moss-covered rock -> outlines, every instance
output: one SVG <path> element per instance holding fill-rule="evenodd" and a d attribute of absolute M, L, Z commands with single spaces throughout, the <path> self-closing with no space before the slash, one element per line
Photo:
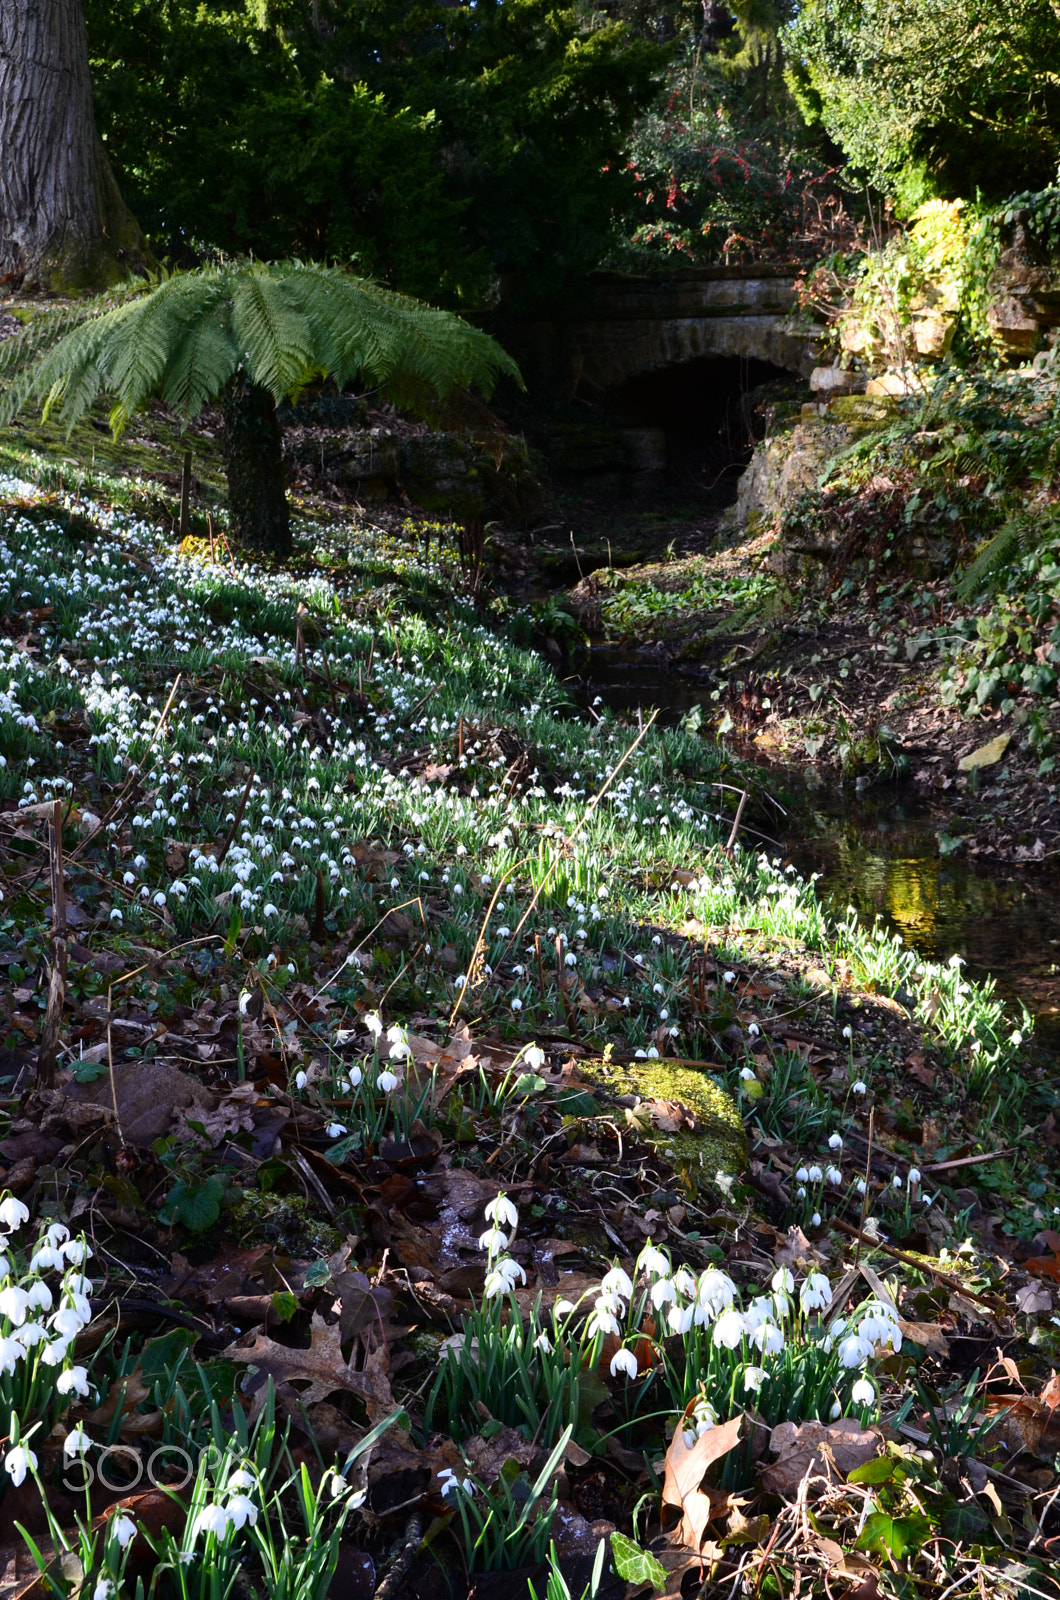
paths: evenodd
<path fill-rule="evenodd" d="M 637 1095 L 642 1101 L 677 1101 L 695 1116 L 695 1127 L 677 1132 L 657 1127 L 648 1114 L 638 1119 L 644 1127 L 644 1137 L 659 1148 L 701 1169 L 707 1182 L 719 1173 L 726 1179 L 739 1177 L 747 1168 L 749 1149 L 742 1119 L 733 1098 L 707 1070 L 678 1065 L 661 1058 L 595 1068 L 580 1066 L 581 1073 L 617 1096 Z"/>

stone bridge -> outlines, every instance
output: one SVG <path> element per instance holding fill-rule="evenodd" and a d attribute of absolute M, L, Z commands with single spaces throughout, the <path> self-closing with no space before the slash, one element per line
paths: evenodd
<path fill-rule="evenodd" d="M 739 358 L 808 377 L 816 363 L 814 330 L 796 330 L 790 317 L 796 298 L 793 269 L 763 265 L 686 270 L 641 276 L 599 272 L 588 279 L 581 295 L 553 317 L 509 324 L 503 335 L 534 387 L 598 402 L 616 394 L 634 378 L 708 358 Z"/>

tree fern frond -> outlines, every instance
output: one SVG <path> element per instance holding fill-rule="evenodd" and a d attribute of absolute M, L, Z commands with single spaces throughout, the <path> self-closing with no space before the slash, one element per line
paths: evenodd
<path fill-rule="evenodd" d="M 357 377 L 421 405 L 427 395 L 441 399 L 454 388 L 478 388 L 488 398 L 500 376 L 521 382 L 516 364 L 492 338 L 453 315 L 339 270 L 300 262 L 248 263 L 170 275 L 149 291 L 108 298 L 39 321 L 0 348 L 0 380 L 9 379 L 0 406 L 1 423 L 32 399 L 41 400 L 71 429 L 102 390 L 117 398 L 116 418 L 127 417 L 156 395 L 189 419 L 222 391 L 240 365 L 249 381 L 268 390 L 275 402 L 298 391 L 312 373 L 330 374 L 340 386 Z"/>

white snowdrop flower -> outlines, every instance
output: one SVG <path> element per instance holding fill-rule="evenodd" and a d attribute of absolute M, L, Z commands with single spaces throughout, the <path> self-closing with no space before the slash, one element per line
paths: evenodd
<path fill-rule="evenodd" d="M 822 1218 L 820 1213 L 815 1211 L 811 1218 L 811 1225 L 818 1228 L 821 1224 Z"/>
<path fill-rule="evenodd" d="M 36 1454 L 25 1445 L 18 1445 L 8 1451 L 4 1461 L 4 1467 L 9 1474 L 15 1487 L 19 1487 L 24 1481 L 28 1472 L 35 1471 L 38 1463 Z"/>
<path fill-rule="evenodd" d="M 551 1354 L 553 1349 L 552 1344 L 546 1331 L 542 1331 L 534 1342 L 534 1348 L 546 1354 Z"/>
<path fill-rule="evenodd" d="M 256 1488 L 257 1481 L 253 1474 L 244 1467 L 241 1467 L 227 1479 L 227 1490 L 236 1492 Z"/>
<path fill-rule="evenodd" d="M 829 1148 L 834 1151 L 842 1150 L 844 1141 L 838 1132 L 833 1132 L 828 1139 Z"/>
<path fill-rule="evenodd" d="M 867 1094 L 867 1085 L 863 1080 L 858 1080 L 852 1084 L 852 1092 L 857 1096 L 863 1096 Z"/>
<path fill-rule="evenodd" d="M 516 1012 L 523 1010 L 523 1001 L 518 997 L 514 997 L 511 1001 L 511 1011 Z"/>
<path fill-rule="evenodd" d="M 659 1059 L 659 1050 L 654 1046 L 650 1046 L 645 1054 L 647 1059 Z"/>
<path fill-rule="evenodd" d="M 781 1266 L 775 1273 L 771 1281 L 771 1286 L 775 1294 L 791 1295 L 794 1291 L 794 1277 L 789 1268 Z"/>
<path fill-rule="evenodd" d="M 13 1338 L 7 1339 L 0 1338 L 0 1373 L 7 1374 L 13 1373 L 18 1363 L 26 1361 L 26 1345 L 18 1338 L 18 1334 L 14 1334 Z"/>
<path fill-rule="evenodd" d="M 365 1026 L 375 1039 L 378 1039 L 383 1032 L 383 1024 L 379 1015 L 377 1012 L 369 1012 L 364 1019 Z"/>
<path fill-rule="evenodd" d="M 470 1496 L 474 1494 L 475 1486 L 469 1478 L 459 1479 L 456 1473 L 449 1468 L 438 1471 L 440 1495 L 444 1498 L 461 1491 Z"/>
<path fill-rule="evenodd" d="M 279 914 L 278 909 L 275 904 L 268 902 L 262 907 L 263 915 L 267 918 L 275 917 Z"/>
<path fill-rule="evenodd" d="M 136 1535 L 137 1529 L 136 1523 L 127 1515 L 121 1514 L 111 1520 L 109 1531 L 112 1533 L 120 1548 L 124 1549 Z"/>
<path fill-rule="evenodd" d="M 27 1322 L 15 1330 L 11 1337 L 25 1349 L 30 1349 L 41 1343 L 46 1342 L 48 1338 L 47 1330 L 38 1323 L 34 1322 Z"/>
<path fill-rule="evenodd" d="M 10 1285 L 0 1291 L 0 1314 L 11 1322 L 15 1326 L 20 1326 L 25 1320 L 27 1310 L 31 1304 L 28 1292 L 14 1285 Z"/>
<path fill-rule="evenodd" d="M 399 1080 L 397 1075 L 390 1071 L 385 1069 L 378 1074 L 377 1081 L 378 1088 L 385 1093 L 389 1093 L 398 1087 Z"/>
<path fill-rule="evenodd" d="M 525 1063 L 535 1072 L 540 1071 L 545 1064 L 546 1058 L 544 1051 L 535 1045 L 531 1045 L 523 1051 Z"/>
<path fill-rule="evenodd" d="M 59 1338 L 46 1345 L 42 1350 L 40 1360 L 46 1365 L 51 1367 L 62 1366 L 66 1361 L 69 1348 L 70 1340 L 66 1338 Z"/>
<path fill-rule="evenodd" d="M 735 979 L 735 972 L 731 970 L 727 970 L 723 975 L 723 982 L 726 984 L 731 984 Z"/>
<path fill-rule="evenodd" d="M 911 1189 L 918 1186 L 921 1182 L 921 1171 L 913 1165 L 909 1170 L 907 1177 L 908 1184 Z"/>
<path fill-rule="evenodd" d="M 805 1199 L 807 1195 L 807 1191 L 804 1185 L 799 1185 L 796 1191 L 797 1198 L 801 1199 Z"/>
<path fill-rule="evenodd" d="M 755 1081 L 756 1075 L 753 1070 L 745 1066 L 740 1071 L 740 1079 L 745 1082 Z"/>
<path fill-rule="evenodd" d="M 361 1084 L 363 1077 L 361 1069 L 356 1066 L 349 1068 L 349 1081 L 352 1088 L 356 1088 Z"/>
<path fill-rule="evenodd" d="M 760 1029 L 757 1023 L 751 1022 L 748 1026 L 747 1031 L 752 1038 L 759 1036 L 760 1032 Z"/>
<path fill-rule="evenodd" d="M 767 1356 L 779 1353 L 785 1346 L 784 1336 L 780 1328 L 773 1323 L 765 1321 L 756 1328 L 752 1336 L 753 1341 L 762 1355 Z"/>
<path fill-rule="evenodd" d="M 457 883 L 451 885 L 452 894 L 460 898 L 463 894 L 463 888 L 461 884 Z"/>
<path fill-rule="evenodd" d="M 864 1195 L 866 1191 L 866 1182 L 864 1178 L 859 1177 L 856 1181 L 854 1186 L 856 1191 L 859 1195 Z"/>
<path fill-rule="evenodd" d="M 308 1082 L 308 1074 L 303 1070 L 299 1070 L 295 1076 L 295 1085 L 298 1090 L 304 1089 Z"/>
<path fill-rule="evenodd" d="M 490 1220 L 513 1229 L 518 1225 L 518 1211 L 514 1204 L 502 1190 L 492 1201 L 488 1202 L 485 1208 L 485 1216 Z"/>
<path fill-rule="evenodd" d="M 700 1305 L 709 1309 L 715 1313 L 729 1309 L 734 1303 L 736 1295 L 736 1287 L 731 1277 L 714 1267 L 709 1267 L 701 1274 L 697 1288 L 697 1299 Z"/>
<path fill-rule="evenodd" d="M 237 1531 L 248 1525 L 252 1527 L 256 1524 L 258 1517 L 258 1509 L 246 1495 L 237 1494 L 229 1498 L 226 1508 Z"/>
<path fill-rule="evenodd" d="M 575 967 L 577 964 L 577 955 L 573 952 L 566 952 L 564 959 L 565 965 L 568 967 Z"/>
<path fill-rule="evenodd" d="M 620 1267 L 616 1265 L 610 1269 L 601 1281 L 601 1288 L 604 1292 L 616 1294 L 627 1300 L 631 1299 L 633 1292 L 633 1284 L 627 1273 Z"/>
<path fill-rule="evenodd" d="M 847 1335 L 840 1343 L 838 1349 L 838 1354 L 841 1365 L 845 1368 L 849 1369 L 861 1366 L 872 1353 L 872 1349 L 859 1333 L 854 1332 Z"/>
<path fill-rule="evenodd" d="M 842 1038 L 849 1040 L 852 1038 L 852 1029 L 850 1025 L 845 1025 L 842 1030 Z"/>
<path fill-rule="evenodd" d="M 412 1050 L 408 1040 L 408 1029 L 396 1024 L 388 1028 L 386 1037 L 391 1047 L 389 1053 L 390 1059 L 399 1060 L 412 1057 Z"/>
<path fill-rule="evenodd" d="M 822 1181 L 823 1177 L 823 1172 L 820 1166 L 813 1164 L 808 1170 L 807 1177 L 809 1182 L 816 1183 Z"/>
<path fill-rule="evenodd" d="M 856 1405 L 867 1406 L 874 1404 L 876 1397 L 874 1386 L 865 1376 L 856 1381 L 851 1390 L 851 1398 Z"/>
<path fill-rule="evenodd" d="M 90 1391 L 87 1370 L 84 1366 L 74 1366 L 62 1372 L 56 1382 L 56 1388 L 57 1392 L 64 1395 L 76 1392 L 80 1397 L 87 1397 Z"/>
<path fill-rule="evenodd" d="M 191 1533 L 192 1541 L 196 1540 L 201 1533 L 212 1534 L 219 1539 L 225 1537 L 232 1520 L 227 1510 L 218 1504 L 204 1506 L 194 1520 Z"/>
<path fill-rule="evenodd" d="M 682 1306 L 675 1304 L 669 1307 L 667 1314 L 667 1321 L 672 1333 L 683 1334 L 688 1332 L 692 1325 L 695 1306 L 690 1305 Z"/>
<path fill-rule="evenodd" d="M 653 1284 L 650 1292 L 650 1296 L 653 1307 L 657 1310 L 661 1309 L 663 1305 L 669 1302 L 675 1302 L 677 1297 L 675 1285 L 670 1278 L 659 1278 Z"/>
<path fill-rule="evenodd" d="M 734 1349 L 743 1342 L 746 1330 L 743 1318 L 739 1312 L 733 1308 L 729 1308 L 720 1314 L 714 1324 L 712 1337 L 715 1344 L 730 1349 Z"/>
<path fill-rule="evenodd" d="M 348 1130 L 341 1122 L 335 1121 L 328 1124 L 326 1131 L 327 1136 L 332 1139 L 336 1139 L 341 1137 L 346 1134 Z"/>
<path fill-rule="evenodd" d="M 610 1363 L 611 1376 L 616 1377 L 621 1373 L 634 1380 L 638 1374 L 638 1366 L 636 1357 L 632 1351 L 622 1347 L 613 1356 Z"/>
<path fill-rule="evenodd" d="M 24 1203 L 11 1196 L 0 1202 L 0 1225 L 4 1230 L 11 1232 L 15 1231 L 28 1221 L 30 1213 Z"/>
<path fill-rule="evenodd" d="M 505 1257 L 495 1262 L 486 1275 L 484 1287 L 485 1298 L 495 1298 L 505 1293 L 511 1292 L 517 1281 L 526 1282 L 526 1275 L 524 1269 L 512 1259 Z"/>
<path fill-rule="evenodd" d="M 84 1429 L 83 1424 L 79 1423 L 66 1435 L 63 1444 L 63 1454 L 69 1460 L 78 1455 L 84 1455 L 92 1447 L 93 1442 Z"/>
<path fill-rule="evenodd" d="M 805 1183 L 809 1181 L 810 1174 L 807 1167 L 803 1166 L 798 1168 L 795 1174 L 796 1180 L 801 1183 Z"/>
<path fill-rule="evenodd" d="M 897 1191 L 903 1188 L 903 1182 L 901 1174 L 897 1171 L 893 1174 L 892 1181 L 892 1185 Z"/>
<path fill-rule="evenodd" d="M 842 1406 L 838 1400 L 833 1403 L 829 1415 L 831 1421 L 837 1420 L 842 1414 Z"/>
<path fill-rule="evenodd" d="M 768 1380 L 768 1374 L 764 1369 L 748 1365 L 743 1372 L 742 1379 L 745 1392 L 752 1393 L 758 1393 L 763 1383 Z"/>
<path fill-rule="evenodd" d="M 553 1307 L 553 1317 L 557 1318 L 568 1315 L 576 1309 L 575 1304 L 565 1299 L 561 1299 L 556 1301 Z"/>
<path fill-rule="evenodd" d="M 841 1170 L 833 1165 L 829 1165 L 826 1169 L 825 1174 L 826 1181 L 831 1185 L 837 1187 L 842 1185 L 843 1177 Z"/>
<path fill-rule="evenodd" d="M 617 1337 L 621 1336 L 621 1327 L 613 1312 L 607 1308 L 602 1299 L 598 1299 L 586 1323 L 586 1338 L 593 1339 L 599 1334 L 610 1334 Z"/>
<path fill-rule="evenodd" d="M 65 1262 L 62 1250 L 45 1245 L 34 1253 L 30 1261 L 29 1268 L 30 1272 L 41 1272 L 51 1270 L 63 1271 Z"/>
<path fill-rule="evenodd" d="M 831 1299 L 831 1287 L 827 1277 L 819 1273 L 810 1273 L 800 1287 L 800 1303 L 804 1311 L 822 1310 L 827 1307 Z"/>
<path fill-rule="evenodd" d="M 668 1276 L 670 1272 L 670 1262 L 666 1254 L 653 1245 L 647 1244 L 642 1249 L 637 1259 L 637 1268 L 652 1276 Z"/>
<path fill-rule="evenodd" d="M 109 916 L 110 921 L 119 923 L 123 922 L 123 914 L 119 908 L 115 907 L 110 911 Z"/>

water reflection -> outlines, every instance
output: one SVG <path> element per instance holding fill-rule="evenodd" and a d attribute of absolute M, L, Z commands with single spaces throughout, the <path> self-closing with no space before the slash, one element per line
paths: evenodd
<path fill-rule="evenodd" d="M 1039 863 L 993 865 L 969 856 L 940 857 L 936 835 L 943 821 L 917 802 L 910 785 L 869 790 L 864 796 L 814 772 L 780 774 L 781 797 L 790 811 L 784 843 L 787 853 L 803 873 L 819 872 L 821 895 L 838 908 L 851 904 L 866 921 L 878 916 L 908 944 L 930 959 L 943 960 L 956 953 L 966 958 L 969 977 L 994 976 L 1004 996 L 1023 1003 L 1038 1017 L 1037 1040 L 1051 1055 L 1060 1053 L 1060 875 Z M 714 717 L 717 711 L 708 689 L 664 666 L 609 650 L 593 650 L 584 692 L 627 714 L 659 706 L 663 721 L 673 723 L 699 703 Z"/>

